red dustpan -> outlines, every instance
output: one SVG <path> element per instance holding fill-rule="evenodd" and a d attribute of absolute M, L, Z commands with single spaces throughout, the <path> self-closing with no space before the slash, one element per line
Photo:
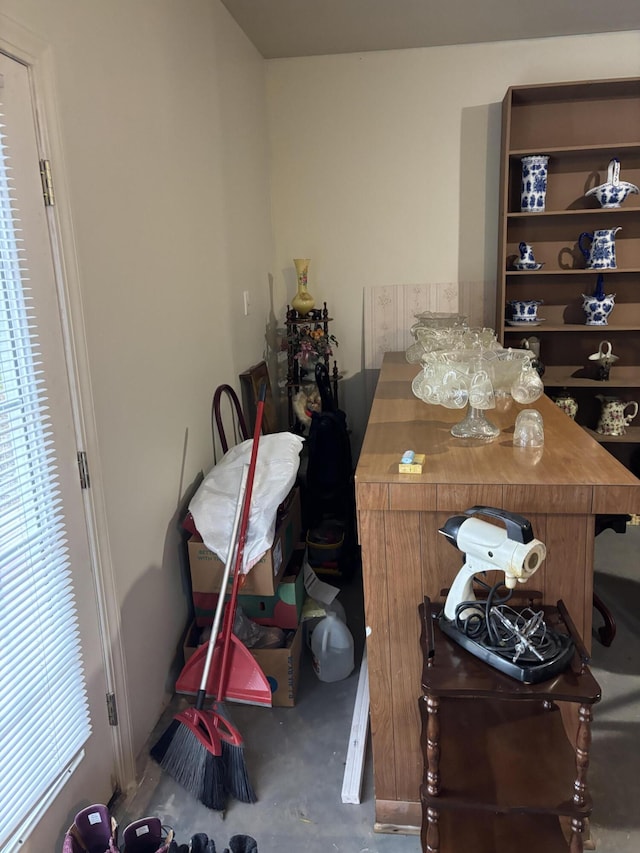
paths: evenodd
<path fill-rule="evenodd" d="M 229 550 L 221 583 L 221 590 L 215 612 L 210 641 L 200 647 L 187 662 L 176 683 L 176 692 L 197 695 L 202 694 L 202 698 L 215 698 L 219 704 L 226 700 L 272 707 L 271 689 L 262 669 L 245 646 L 232 632 L 240 584 L 253 483 L 257 462 L 257 455 L 266 388 L 262 385 L 258 404 L 250 464 L 244 469 Z M 226 609 L 222 633 L 218 633 L 224 605 L 224 594 L 234 561 L 235 565 L 231 597 Z"/>
<path fill-rule="evenodd" d="M 213 653 L 213 659 L 206 685 L 206 698 L 214 698 L 220 701 L 231 701 L 272 707 L 272 694 L 271 689 L 262 669 L 246 647 L 235 635 L 231 634 L 230 658 L 226 689 L 223 696 L 217 696 L 217 675 L 222 665 L 223 646 L 221 642 L 222 634 L 219 634 Z M 176 692 L 193 695 L 197 695 L 200 685 L 208 644 L 203 644 L 192 656 L 185 665 L 176 683 Z"/>

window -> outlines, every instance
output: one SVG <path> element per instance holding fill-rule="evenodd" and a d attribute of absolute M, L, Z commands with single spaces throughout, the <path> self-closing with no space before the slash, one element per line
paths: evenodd
<path fill-rule="evenodd" d="M 3 103 L 2 76 L 0 71 L 0 849 L 7 849 L 11 840 L 58 790 L 79 758 L 90 731 L 88 708 L 80 654 L 80 643 L 70 573 L 62 500 L 56 473 L 56 454 L 50 422 L 42 359 L 38 345 L 38 318 L 28 281 L 29 249 L 20 230 L 20 176 L 11 172 L 11 115 L 6 115 Z"/>

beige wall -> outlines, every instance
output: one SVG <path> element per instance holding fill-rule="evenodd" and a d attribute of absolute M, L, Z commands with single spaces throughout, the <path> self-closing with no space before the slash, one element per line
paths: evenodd
<path fill-rule="evenodd" d="M 282 308 L 294 293 L 292 257 L 311 257 L 309 288 L 314 297 L 328 301 L 339 343 L 339 362 L 350 378 L 344 384 L 344 400 L 358 444 L 365 421 L 362 336 L 363 287 L 380 285 L 495 281 L 501 103 L 509 85 L 640 75 L 640 32 L 267 61 L 268 104 L 272 152 L 273 217 L 276 246 L 276 303 Z"/>
<path fill-rule="evenodd" d="M 103 554 L 112 561 L 122 628 L 134 746 L 140 750 L 161 709 L 180 633 L 186 625 L 187 601 L 178 558 L 177 507 L 199 471 L 212 465 L 210 410 L 212 392 L 222 381 L 236 383 L 238 373 L 262 357 L 268 310 L 268 280 L 272 257 L 263 61 L 217 0 L 119 0 L 78 2 L 74 0 L 0 0 L 0 11 L 51 45 L 69 200 L 73 222 L 98 443 L 98 457 L 89 458 L 95 490 L 104 496 Z M 241 290 L 251 291 L 251 316 L 243 317 Z"/>

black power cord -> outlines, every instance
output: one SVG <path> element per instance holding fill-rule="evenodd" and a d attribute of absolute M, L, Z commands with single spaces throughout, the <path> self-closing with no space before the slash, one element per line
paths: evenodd
<path fill-rule="evenodd" d="M 459 603 L 456 607 L 455 616 L 455 626 L 458 631 L 490 651 L 506 659 L 524 664 L 542 663 L 554 660 L 563 650 L 566 645 L 561 635 L 548 629 L 540 616 L 529 607 L 517 612 L 505 605 L 512 598 L 513 592 L 505 587 L 506 594 L 499 597 L 498 592 L 505 585 L 499 581 L 493 587 L 476 577 L 473 581 L 488 590 L 486 600 L 471 600 Z M 506 618 L 502 619 L 491 611 L 495 608 Z M 522 631 L 528 623 L 535 628 Z M 526 642 L 521 638 L 524 633 Z"/>

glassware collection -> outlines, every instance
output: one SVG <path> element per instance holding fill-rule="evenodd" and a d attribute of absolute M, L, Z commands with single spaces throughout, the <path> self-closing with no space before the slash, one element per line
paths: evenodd
<path fill-rule="evenodd" d="M 451 315 L 451 324 L 446 326 L 446 317 L 441 317 L 437 328 L 421 325 L 429 319 L 421 315 L 416 315 L 419 322 L 411 328 L 417 342 L 408 348 L 406 355 L 408 362 L 422 364 L 422 369 L 412 381 L 413 394 L 426 403 L 453 409 L 468 409 L 465 418 L 451 428 L 453 437 L 492 440 L 499 435 L 500 429 L 488 420 L 485 413 L 512 399 L 519 403 L 528 405 L 543 395 L 544 387 L 538 371 L 534 367 L 535 355 L 531 350 L 504 348 L 498 343 L 494 329 L 468 327 L 459 315 Z"/>

